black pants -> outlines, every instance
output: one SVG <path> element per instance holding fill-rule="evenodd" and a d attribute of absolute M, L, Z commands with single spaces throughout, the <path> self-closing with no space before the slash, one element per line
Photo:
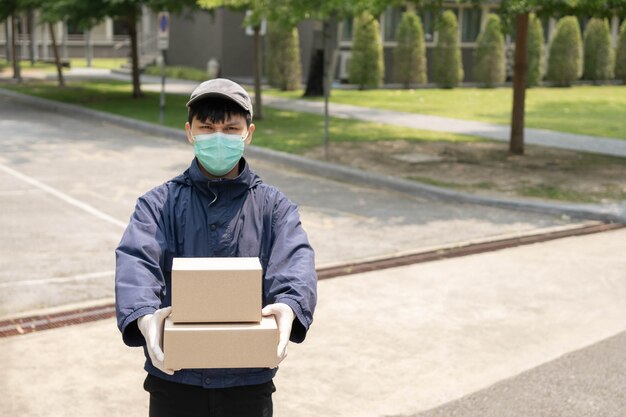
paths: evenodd
<path fill-rule="evenodd" d="M 273 413 L 272 393 L 276 390 L 272 381 L 263 384 L 230 388 L 210 389 L 167 381 L 149 374 L 144 383 L 144 389 L 150 394 L 149 417 L 271 417 Z"/>

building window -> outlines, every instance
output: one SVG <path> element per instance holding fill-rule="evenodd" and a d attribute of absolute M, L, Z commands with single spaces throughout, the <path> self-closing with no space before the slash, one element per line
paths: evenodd
<path fill-rule="evenodd" d="M 434 35 L 436 31 L 436 17 L 435 13 L 431 10 L 424 10 L 419 14 L 421 15 L 423 28 L 425 39 L 428 43 L 434 40 Z"/>
<path fill-rule="evenodd" d="M 405 7 L 388 7 L 384 15 L 384 19 L 383 23 L 384 29 L 384 41 L 396 41 L 396 32 L 402 18 L 404 11 Z"/>
<path fill-rule="evenodd" d="M 113 36 L 129 35 L 128 26 L 126 21 L 121 19 L 114 19 L 113 22 Z"/>
<path fill-rule="evenodd" d="M 461 42 L 475 42 L 480 32 L 481 26 L 481 20 L 482 10 L 477 8 L 467 8 L 463 10 L 462 18 L 463 20 L 461 26 Z"/>
<path fill-rule="evenodd" d="M 81 29 L 80 29 L 76 23 L 69 21 L 67 23 L 67 31 L 68 35 L 81 35 L 85 32 Z"/>
<path fill-rule="evenodd" d="M 342 41 L 346 41 L 348 42 L 352 40 L 353 28 L 353 17 L 349 17 L 344 19 L 343 24 L 342 36 L 341 37 Z"/>

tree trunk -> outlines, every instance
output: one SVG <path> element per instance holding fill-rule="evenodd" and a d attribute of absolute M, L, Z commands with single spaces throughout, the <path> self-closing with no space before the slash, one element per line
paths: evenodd
<path fill-rule="evenodd" d="M 261 89 L 261 71 L 262 65 L 261 58 L 262 60 L 261 47 L 261 37 L 260 32 L 262 26 L 258 25 L 253 27 L 254 35 L 254 59 L 255 63 L 254 70 L 255 95 L 254 116 L 255 119 L 259 120 L 263 119 Z"/>
<path fill-rule="evenodd" d="M 513 95 L 513 103 L 510 144 L 509 153 L 516 155 L 524 155 L 524 128 L 525 100 L 526 82 L 528 67 L 528 47 L 527 43 L 528 37 L 528 33 L 529 13 L 517 15 L 516 22 L 515 61 L 514 66 Z"/>
<path fill-rule="evenodd" d="M 92 68 L 93 54 L 92 29 L 90 28 L 85 31 L 85 53 L 87 68 Z"/>
<path fill-rule="evenodd" d="M 324 53 L 324 68 L 323 72 L 324 76 L 324 148 L 324 157 L 327 161 L 329 157 L 329 140 L 330 142 L 329 131 L 330 118 L 329 109 L 329 98 L 336 67 L 339 29 L 339 25 L 336 13 L 332 13 L 323 24 Z"/>
<path fill-rule="evenodd" d="M 132 79 L 133 89 L 132 98 L 140 98 L 144 95 L 141 90 L 139 66 L 138 41 L 137 32 L 137 11 L 134 9 L 128 14 L 127 19 L 128 29 L 131 42 L 131 51 L 132 73 Z"/>
<path fill-rule="evenodd" d="M 5 53 L 7 62 L 12 62 L 11 41 L 10 26 L 11 26 L 10 21 L 11 17 L 9 16 L 5 21 L 4 27 L 5 31 Z"/>
<path fill-rule="evenodd" d="M 57 68 L 58 80 L 59 87 L 64 87 L 65 83 L 59 53 L 55 35 L 55 30 L 53 26 L 53 23 L 49 23 L 49 31 L 51 39 L 52 47 L 54 55 L 56 68 Z"/>
<path fill-rule="evenodd" d="M 322 27 L 314 27 L 313 37 L 309 67 L 307 78 L 307 83 L 304 95 L 306 97 L 320 97 L 324 95 L 324 40 L 323 38 Z"/>
<path fill-rule="evenodd" d="M 15 23 L 16 17 L 13 15 L 10 16 L 11 24 L 11 46 L 12 52 L 11 52 L 13 67 L 13 78 L 19 82 L 23 81 L 22 80 L 21 75 L 20 60 L 17 51 L 16 38 L 17 40 L 18 35 L 16 31 L 16 25 Z"/>
<path fill-rule="evenodd" d="M 31 66 L 34 66 L 37 58 L 36 47 L 36 26 L 35 13 L 33 9 L 30 9 L 28 12 L 29 31 L 30 43 L 30 58 Z"/>

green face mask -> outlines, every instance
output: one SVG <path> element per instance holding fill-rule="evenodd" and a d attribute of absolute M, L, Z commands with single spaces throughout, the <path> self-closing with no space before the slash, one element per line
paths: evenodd
<path fill-rule="evenodd" d="M 219 132 L 214 133 L 194 136 L 194 149 L 195 155 L 204 168 L 211 174 L 219 177 L 225 175 L 232 170 L 239 161 L 243 154 L 244 146 L 244 138 L 240 135 L 230 135 Z"/>

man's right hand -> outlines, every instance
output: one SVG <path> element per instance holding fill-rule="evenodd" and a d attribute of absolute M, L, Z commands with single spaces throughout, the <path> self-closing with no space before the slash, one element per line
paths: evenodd
<path fill-rule="evenodd" d="M 165 319 L 171 314 L 171 306 L 155 311 L 154 314 L 150 314 L 140 317 L 137 321 L 138 327 L 145 339 L 149 356 L 153 365 L 158 369 L 169 375 L 174 375 L 174 369 L 166 369 L 163 364 L 164 356 L 162 345 L 162 338 Z"/>

